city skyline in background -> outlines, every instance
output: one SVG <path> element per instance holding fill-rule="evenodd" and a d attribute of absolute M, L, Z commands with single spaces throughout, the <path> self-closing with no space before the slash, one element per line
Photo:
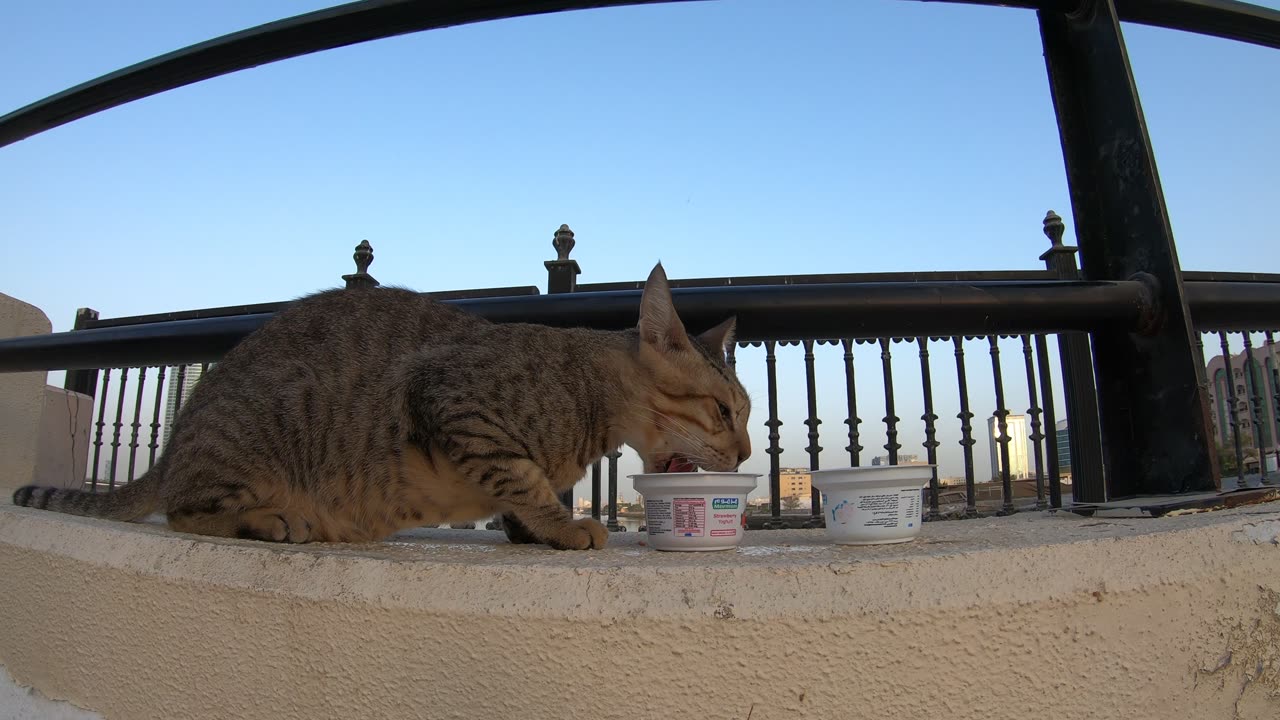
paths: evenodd
<path fill-rule="evenodd" d="M 878 271 L 1040 269 L 1045 211 L 1062 214 L 1073 245 L 1074 226 L 1034 14 L 1026 10 L 889 1 L 858 3 L 743 0 L 580 11 L 445 29 L 343 48 L 236 73 L 117 108 L 0 149 L 1 216 L 8 260 L 1 290 L 45 310 L 57 331 L 69 329 L 77 307 L 93 307 L 107 317 L 284 300 L 339 283 L 354 244 L 367 237 L 376 250 L 373 275 L 385 284 L 432 290 L 545 284 L 552 232 L 563 222 L 575 229 L 582 282 L 638 280 L 660 258 L 673 278 Z M 1264 48 L 1128 24 L 1124 25 L 1184 270 L 1280 270 L 1271 206 L 1280 147 L 1255 140 L 1272 136 L 1280 98 L 1264 91 L 1280 72 L 1280 57 Z M 0 31 L 0 112 L 6 112 L 101 74 L 216 35 L 332 4 L 303 0 L 183 6 L 148 0 L 124 9 L 60 0 L 11 8 Z M 822 344 L 815 349 L 822 466 L 849 464 L 842 348 Z M 781 465 L 808 466 L 803 350 L 778 348 Z M 962 475 L 954 353 L 948 342 L 929 343 L 942 475 Z M 891 344 L 900 453 L 925 457 L 919 350 L 910 342 Z M 865 344 L 854 347 L 863 465 L 886 453 L 881 348 Z M 982 432 L 995 409 L 989 348 L 981 340 L 965 346 L 979 481 L 992 461 Z M 768 472 L 763 349 L 741 348 L 738 368 L 754 400 L 752 472 Z M 999 342 L 1008 411 L 1022 415 L 1030 409 L 1020 341 Z M 620 464 L 621 488 L 639 465 L 629 451 Z M 1055 381 L 1057 418 L 1064 418 L 1062 385 Z M 1048 354 L 1057 381 L 1056 343 Z"/>

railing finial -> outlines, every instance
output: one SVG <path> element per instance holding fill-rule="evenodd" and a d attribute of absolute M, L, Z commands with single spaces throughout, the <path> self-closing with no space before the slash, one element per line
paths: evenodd
<path fill-rule="evenodd" d="M 357 273 L 367 274 L 368 268 L 374 260 L 373 248 L 367 239 L 363 239 L 356 247 L 353 256 L 357 269 Z"/>
<path fill-rule="evenodd" d="M 1050 240 L 1053 247 L 1061 247 L 1065 229 L 1065 225 L 1061 217 L 1052 210 L 1049 210 L 1046 215 L 1043 221 L 1043 232 Z"/>
<path fill-rule="evenodd" d="M 575 244 L 574 234 L 567 224 L 562 224 L 554 234 L 553 241 L 553 246 L 557 252 L 557 261 L 563 262 L 569 260 L 569 256 Z"/>
<path fill-rule="evenodd" d="M 355 263 L 357 271 L 355 273 L 342 276 L 348 289 L 355 288 L 369 288 L 378 286 L 379 282 L 368 273 L 368 269 L 374 259 L 373 249 L 368 240 L 364 239 L 356 246 L 352 257 Z"/>

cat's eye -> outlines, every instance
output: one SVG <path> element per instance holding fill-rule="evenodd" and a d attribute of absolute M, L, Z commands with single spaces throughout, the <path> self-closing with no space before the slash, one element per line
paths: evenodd
<path fill-rule="evenodd" d="M 727 423 L 732 424 L 732 418 L 730 410 L 723 402 L 718 402 L 718 408 L 721 416 L 725 421 Z"/>

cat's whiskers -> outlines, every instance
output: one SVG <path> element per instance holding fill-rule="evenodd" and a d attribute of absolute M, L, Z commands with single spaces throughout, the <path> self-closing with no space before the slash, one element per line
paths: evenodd
<path fill-rule="evenodd" d="M 693 447 L 712 452 L 716 452 L 708 442 L 698 437 L 684 424 L 667 414 L 650 407 L 636 403 L 632 404 L 651 413 L 655 416 L 655 425 L 660 428 L 686 441 Z"/>

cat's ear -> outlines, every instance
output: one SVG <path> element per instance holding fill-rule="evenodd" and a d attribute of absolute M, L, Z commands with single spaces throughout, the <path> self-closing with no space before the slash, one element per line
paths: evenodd
<path fill-rule="evenodd" d="M 700 334 L 697 338 L 704 346 L 722 356 L 723 356 L 734 341 L 736 329 L 736 316 L 731 316 L 720 324 Z"/>
<path fill-rule="evenodd" d="M 646 281 L 642 295 L 638 328 L 642 341 L 664 351 L 686 347 L 689 341 L 684 327 L 675 310 L 666 274 L 660 262 L 653 269 Z"/>

